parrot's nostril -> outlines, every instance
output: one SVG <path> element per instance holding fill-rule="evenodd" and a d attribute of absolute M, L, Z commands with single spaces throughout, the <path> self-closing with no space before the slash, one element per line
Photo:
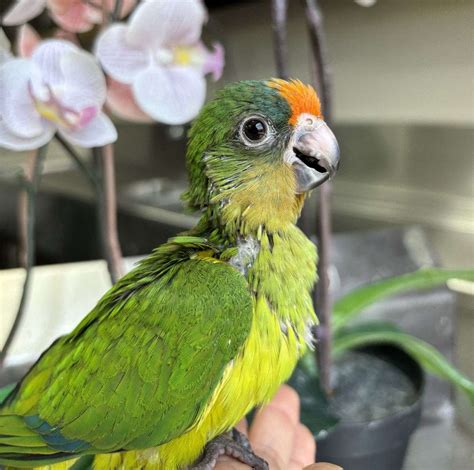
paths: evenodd
<path fill-rule="evenodd" d="M 318 158 L 311 156 L 303 154 L 302 152 L 295 147 L 293 147 L 293 149 L 295 156 L 299 159 L 307 166 L 314 169 L 319 172 L 322 173 L 327 173 L 328 171 L 327 169 L 320 164 L 320 160 Z"/>

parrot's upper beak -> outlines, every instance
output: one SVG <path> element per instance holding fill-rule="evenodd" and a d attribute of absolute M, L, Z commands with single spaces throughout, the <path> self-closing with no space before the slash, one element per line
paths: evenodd
<path fill-rule="evenodd" d="M 339 147 L 336 139 L 333 133 L 324 121 L 311 115 L 302 115 L 294 131 L 294 135 L 290 142 L 290 148 L 287 149 L 286 156 L 286 161 L 291 164 L 295 172 L 297 180 L 297 193 L 303 193 L 309 191 L 320 185 L 333 176 L 337 170 L 339 165 Z"/>

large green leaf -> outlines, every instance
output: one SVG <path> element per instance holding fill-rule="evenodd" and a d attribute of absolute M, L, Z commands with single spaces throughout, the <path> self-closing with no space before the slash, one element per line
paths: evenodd
<path fill-rule="evenodd" d="M 300 361 L 294 371 L 292 376 L 288 382 L 298 393 L 300 397 L 300 414 L 302 423 L 308 427 L 316 439 L 321 432 L 326 432 L 333 428 L 340 419 L 330 412 L 328 400 L 321 388 L 316 366 L 315 367 L 314 355 L 309 351 Z"/>
<path fill-rule="evenodd" d="M 13 389 L 15 386 L 15 384 L 11 384 L 4 387 L 0 388 L 0 404 L 1 404 Z"/>
<path fill-rule="evenodd" d="M 451 270 L 436 268 L 424 268 L 412 273 L 386 279 L 371 284 L 352 291 L 335 302 L 333 312 L 332 323 L 333 331 L 335 332 L 345 325 L 365 308 L 378 301 L 389 296 L 406 291 L 424 288 L 431 288 L 444 283 L 453 278 L 474 281 L 474 269 L 462 270 Z"/>
<path fill-rule="evenodd" d="M 333 354 L 336 355 L 350 349 L 376 343 L 389 343 L 397 345 L 410 355 L 428 372 L 448 381 L 466 393 L 474 407 L 474 383 L 459 371 L 451 364 L 447 360 L 439 351 L 429 344 L 415 337 L 403 332 L 393 325 L 379 322 L 372 322 L 366 324 L 347 327 L 341 330 L 334 336 L 333 347 Z"/>

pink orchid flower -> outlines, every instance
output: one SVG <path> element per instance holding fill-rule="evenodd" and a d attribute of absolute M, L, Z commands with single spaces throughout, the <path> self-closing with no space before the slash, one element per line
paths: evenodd
<path fill-rule="evenodd" d="M 220 78 L 224 64 L 223 49 L 220 45 L 215 45 L 213 52 L 209 51 L 200 40 L 202 27 L 207 18 L 205 7 L 200 0 L 149 0 L 141 3 L 131 16 L 127 24 L 119 23 L 111 25 L 99 36 L 96 46 L 96 54 L 104 69 L 113 80 L 108 102 L 112 110 L 123 116 L 130 115 L 132 107 L 134 114 L 138 110 L 157 121 L 169 124 L 181 124 L 189 121 L 197 115 L 205 101 L 206 87 L 205 75 L 210 72 L 215 80 Z M 119 90 L 118 83 L 123 85 Z"/>
<path fill-rule="evenodd" d="M 111 121 L 102 111 L 106 96 L 105 78 L 94 57 L 90 54 L 81 50 L 67 40 L 51 39 L 43 42 L 32 52 L 31 58 L 15 58 L 2 63 L 0 70 L 0 146 L 17 151 L 35 149 L 47 143 L 56 132 L 72 144 L 88 148 L 113 143 L 117 138 L 117 132 Z"/>
<path fill-rule="evenodd" d="M 16 54 L 21 57 L 31 57 L 31 56 L 36 48 L 41 42 L 41 37 L 33 27 L 26 23 L 19 27 L 17 31 L 16 46 Z M 63 39 L 68 41 L 77 46 L 79 46 L 79 42 L 77 40 L 77 36 L 73 33 L 58 29 L 57 29 L 53 35 L 54 39 Z"/>
<path fill-rule="evenodd" d="M 16 52 L 18 56 L 23 57 L 31 57 L 34 51 L 41 42 L 41 38 L 34 28 L 27 24 L 25 24 L 18 28 L 17 32 L 16 45 Z"/>
<path fill-rule="evenodd" d="M 108 77 L 107 80 L 107 98 L 106 105 L 108 110 L 118 117 L 125 120 L 144 123 L 149 123 L 154 122 L 152 118 L 142 111 L 136 103 L 134 99 L 131 87 Z"/>
<path fill-rule="evenodd" d="M 3 19 L 3 24 L 7 26 L 19 25 L 28 21 L 37 16 L 47 7 L 51 16 L 58 25 L 67 31 L 76 32 L 86 32 L 93 28 L 95 24 L 101 24 L 103 20 L 103 14 L 100 0 L 95 5 L 84 0 L 17 0 L 10 10 L 6 13 Z M 121 18 L 125 16 L 132 10 L 136 3 L 136 0 L 123 0 L 120 15 Z M 114 10 L 116 0 L 105 0 L 105 9 L 109 12 Z"/>

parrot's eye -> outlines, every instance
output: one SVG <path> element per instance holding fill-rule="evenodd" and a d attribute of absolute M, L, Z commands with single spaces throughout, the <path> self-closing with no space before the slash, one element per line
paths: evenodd
<path fill-rule="evenodd" d="M 240 130 L 240 134 L 243 141 L 248 145 L 257 145 L 262 143 L 267 140 L 270 134 L 270 130 L 269 126 L 263 117 L 259 116 L 254 116 L 245 119 L 242 123 Z"/>

